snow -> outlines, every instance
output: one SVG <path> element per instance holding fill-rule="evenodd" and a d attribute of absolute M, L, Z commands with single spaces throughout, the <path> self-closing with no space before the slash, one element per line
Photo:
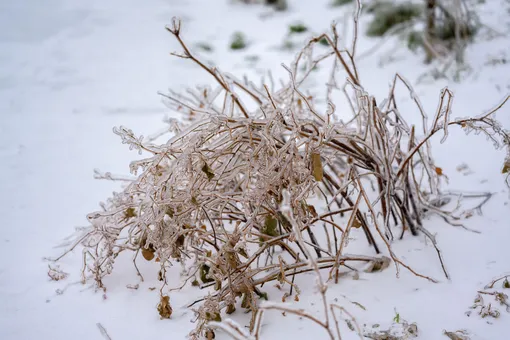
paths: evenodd
<path fill-rule="evenodd" d="M 196 293 L 190 288 L 171 293 L 172 319 L 160 321 L 156 309 L 158 298 L 158 281 L 153 276 L 140 283 L 129 259 L 122 259 L 106 283 L 107 293 L 95 292 L 91 285 L 72 284 L 80 280 L 81 252 L 77 250 L 60 262 L 61 269 L 71 274 L 65 281 L 53 282 L 47 277 L 48 263 L 43 257 L 58 255 L 64 248 L 53 248 L 74 231 L 72 227 L 87 225 L 86 214 L 97 209 L 98 203 L 120 188 L 118 183 L 93 179 L 93 168 L 123 174 L 128 172 L 128 162 L 139 155 L 128 150 L 112 132 L 112 127 L 124 125 L 145 136 L 159 130 L 164 115 L 171 115 L 156 92 L 171 88 L 177 91 L 199 83 L 210 84 L 213 80 L 188 61 L 168 56 L 179 47 L 164 27 L 176 15 L 184 20 L 183 36 L 191 46 L 204 41 L 215 48 L 211 53 L 196 51 L 206 60 L 239 77 L 246 74 L 256 80 L 269 68 L 276 79 L 287 76 L 280 64 L 291 62 L 295 53 L 279 50 L 291 22 L 303 21 L 315 33 L 323 32 L 334 18 L 339 22 L 351 16 L 349 7 L 331 9 L 326 0 L 317 1 L 291 0 L 289 12 L 272 13 L 264 6 L 251 7 L 225 0 L 167 0 L 135 1 L 21 0 L 0 4 L 0 199 L 1 228 L 0 249 L 0 339 L 102 339 L 99 322 L 114 340 L 166 338 L 183 339 L 193 327 L 194 314 L 184 306 L 194 301 Z M 479 290 L 492 279 L 509 271 L 507 246 L 510 239 L 508 193 L 501 171 L 505 151 L 495 149 L 483 136 L 466 135 L 458 129 L 450 128 L 448 141 L 441 145 L 439 135 L 432 141 L 435 159 L 449 178 L 448 189 L 495 192 L 494 196 L 484 208 L 484 216 L 475 216 L 465 221 L 465 225 L 482 233 L 477 234 L 448 225 L 435 216 L 426 221 L 427 229 L 436 234 L 452 279 L 433 284 L 415 277 L 402 268 L 400 278 L 396 280 L 394 266 L 378 274 L 362 274 L 359 280 L 347 278 L 329 286 L 328 295 L 355 315 L 360 324 L 390 326 L 397 310 L 402 319 L 417 323 L 421 339 L 440 339 L 444 330 L 467 329 L 479 339 L 508 339 L 510 316 L 502 309 L 501 317 L 492 321 L 465 314 Z M 397 71 L 405 76 L 413 85 L 431 119 L 436 108 L 440 90 L 447 85 L 455 94 L 453 117 L 463 117 L 482 113 L 501 101 L 510 91 L 510 41 L 505 36 L 493 39 L 481 38 L 467 50 L 466 60 L 472 69 L 458 82 L 443 78 L 432 81 L 420 77 L 432 68 L 421 62 L 422 56 L 410 53 L 393 38 L 358 64 L 366 89 L 382 101 L 388 93 L 388 85 Z M 422 236 L 414 238 L 409 236 L 393 245 L 398 256 L 419 271 L 441 279 L 441 269 L 433 248 Z M 324 337 L 325 332 L 310 322 L 268 311 L 263 321 L 263 339 Z M 507 36 L 509 31 L 508 1 L 491 0 L 478 5 L 481 20 Z M 322 311 L 313 276 L 298 278 L 303 294 L 296 305 L 320 316 Z M 245 32 L 249 43 L 248 49 L 234 52 L 229 50 L 228 43 L 235 30 Z M 410 121 L 421 119 L 406 91 L 399 91 Z M 379 41 L 361 36 L 357 53 L 362 54 Z M 320 71 L 305 85 L 312 91 L 324 83 L 324 73 Z M 497 116 L 506 128 L 510 128 L 510 108 L 507 104 Z M 269 297 L 279 302 L 281 292 L 267 286 Z M 468 176 L 455 169 L 461 162 L 469 166 Z M 141 273 L 151 273 L 149 263 L 140 263 Z M 234 320 L 246 325 L 247 315 L 235 315 Z M 344 339 L 356 339 L 355 333 L 345 329 Z M 381 58 L 390 52 L 393 61 L 381 64 Z M 171 283 L 179 285 L 177 265 Z M 260 56 L 257 62 L 247 62 L 246 56 Z M 139 290 L 127 289 L 126 284 L 139 284 Z M 493 63 L 497 58 L 507 58 L 505 63 Z M 366 311 L 348 301 L 362 303 Z M 295 40 L 302 43 L 310 32 Z"/>

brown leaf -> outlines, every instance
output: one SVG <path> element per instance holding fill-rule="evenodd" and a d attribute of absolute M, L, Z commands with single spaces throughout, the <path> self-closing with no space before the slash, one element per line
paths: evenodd
<path fill-rule="evenodd" d="M 259 229 L 262 234 L 274 237 L 279 236 L 279 232 L 277 226 L 278 226 L 278 222 L 276 218 L 275 218 L 271 215 L 267 215 L 265 218 L 264 225 Z"/>
<path fill-rule="evenodd" d="M 161 296 L 160 302 L 158 305 L 157 309 L 161 318 L 169 319 L 170 318 L 172 313 L 172 309 L 169 302 L 169 296 Z"/>
<path fill-rule="evenodd" d="M 310 214 L 315 218 L 319 217 L 318 216 L 318 215 L 314 206 L 312 205 L 307 205 L 307 209 Z"/>
<path fill-rule="evenodd" d="M 235 312 L 236 309 L 234 304 L 229 304 L 227 307 L 226 312 L 227 314 L 231 314 Z"/>
<path fill-rule="evenodd" d="M 134 208 L 130 207 L 126 209 L 124 213 L 124 217 L 126 220 L 132 218 L 132 217 L 136 217 L 136 213 Z"/>
<path fill-rule="evenodd" d="M 438 167 L 435 167 L 435 171 L 438 176 L 442 176 L 443 175 L 443 171 L 442 168 Z"/>
<path fill-rule="evenodd" d="M 509 173 L 510 171 L 510 160 L 506 162 L 505 163 L 502 170 L 502 174 Z"/>
<path fill-rule="evenodd" d="M 149 249 L 143 248 L 142 249 L 142 254 L 144 258 L 148 261 L 150 261 L 155 257 L 154 253 L 155 252 Z"/>
<path fill-rule="evenodd" d="M 312 169 L 313 177 L 314 177 L 316 181 L 322 181 L 323 177 L 323 168 L 320 154 L 315 152 L 313 152 L 311 157 L 312 165 Z"/>
<path fill-rule="evenodd" d="M 508 289 L 510 289 L 510 283 L 508 279 L 509 278 L 505 278 L 505 280 L 503 282 L 503 288 Z"/>
<path fill-rule="evenodd" d="M 362 225 L 359 219 L 357 218 L 359 217 L 355 217 L 355 218 L 352 225 L 353 228 L 360 228 Z"/>

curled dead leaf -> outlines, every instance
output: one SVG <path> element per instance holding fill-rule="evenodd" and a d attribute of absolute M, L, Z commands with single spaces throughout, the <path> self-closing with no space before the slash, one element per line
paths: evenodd
<path fill-rule="evenodd" d="M 158 305 L 157 309 L 161 318 L 169 319 L 170 318 L 172 313 L 172 309 L 169 302 L 169 296 L 161 296 L 160 302 Z"/>

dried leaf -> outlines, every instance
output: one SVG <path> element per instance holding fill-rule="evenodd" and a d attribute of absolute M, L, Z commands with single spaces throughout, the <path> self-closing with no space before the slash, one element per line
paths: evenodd
<path fill-rule="evenodd" d="M 357 216 L 356 216 L 353 222 L 352 227 L 355 228 L 360 228 L 362 225 L 360 221 Z"/>
<path fill-rule="evenodd" d="M 443 331 L 443 334 L 452 340 L 469 340 L 470 338 L 466 330 L 458 330 L 453 332 L 445 331 L 447 330 Z"/>
<path fill-rule="evenodd" d="M 184 244 L 185 239 L 185 235 L 179 235 L 177 239 L 176 238 L 176 243 L 175 243 L 177 247 L 182 247 Z"/>
<path fill-rule="evenodd" d="M 201 169 L 206 175 L 209 181 L 213 178 L 214 178 L 215 174 L 214 173 L 207 163 L 204 162 L 204 164 L 202 168 Z"/>
<path fill-rule="evenodd" d="M 312 168 L 312 172 L 313 176 L 316 181 L 322 181 L 323 177 L 323 170 L 322 161 L 319 153 L 312 153 L 311 160 Z"/>
<path fill-rule="evenodd" d="M 249 308 L 251 305 L 251 293 L 244 293 L 241 304 L 242 309 L 243 308 Z"/>
<path fill-rule="evenodd" d="M 505 163 L 502 170 L 502 174 L 509 173 L 510 171 L 510 161 L 509 161 L 505 162 Z"/>
<path fill-rule="evenodd" d="M 274 237 L 278 236 L 279 234 L 277 226 L 277 219 L 276 219 L 271 215 L 266 215 L 264 224 L 260 230 L 262 234 Z"/>
<path fill-rule="evenodd" d="M 155 256 L 155 252 L 152 250 L 146 248 L 142 248 L 142 256 L 146 259 L 144 260 L 151 261 Z"/>
<path fill-rule="evenodd" d="M 169 319 L 170 318 L 172 313 L 172 309 L 169 302 L 169 296 L 161 296 L 160 302 L 157 307 L 157 309 L 161 318 Z"/>
<path fill-rule="evenodd" d="M 136 217 L 136 213 L 134 208 L 132 207 L 130 207 L 126 209 L 124 213 L 124 219 L 129 219 L 133 217 Z"/>
<path fill-rule="evenodd" d="M 248 259 L 249 257 L 246 251 L 244 250 L 246 249 L 240 248 L 239 247 L 238 252 L 239 254 L 245 258 Z"/>
<path fill-rule="evenodd" d="M 318 215 L 314 206 L 312 205 L 307 205 L 307 209 L 310 214 L 315 218 L 319 217 L 318 216 Z"/>
<path fill-rule="evenodd" d="M 235 312 L 236 309 L 234 304 L 229 304 L 227 307 L 226 312 L 227 314 L 231 314 Z"/>
<path fill-rule="evenodd" d="M 206 315 L 206 319 L 212 321 L 221 322 L 222 320 L 221 315 L 218 313 L 211 314 L 210 312 L 206 312 L 205 315 Z"/>
<path fill-rule="evenodd" d="M 313 176 L 316 181 L 322 181 L 323 177 L 323 168 L 320 154 L 315 152 L 311 154 L 312 166 L 312 170 Z"/>
<path fill-rule="evenodd" d="M 285 215 L 282 212 L 278 211 L 277 216 L 278 220 L 285 231 L 289 232 L 293 229 L 292 225 Z"/>
<path fill-rule="evenodd" d="M 364 310 L 366 310 L 366 307 L 365 307 L 361 304 L 359 302 L 353 301 L 352 303 L 357 306 Z"/>
<path fill-rule="evenodd" d="M 368 273 L 378 272 L 388 268 L 391 261 L 389 257 L 384 256 L 380 257 L 382 258 L 378 258 L 370 262 L 367 267 L 364 271 Z"/>
<path fill-rule="evenodd" d="M 53 267 L 49 266 L 48 265 L 49 270 L 48 271 L 48 276 L 54 281 L 59 281 L 64 279 L 68 277 L 68 273 L 63 272 L 58 266 Z"/>
<path fill-rule="evenodd" d="M 269 300 L 268 297 L 268 296 L 267 292 L 258 292 L 256 291 L 258 296 L 260 296 L 258 297 L 267 301 Z"/>
<path fill-rule="evenodd" d="M 235 252 L 233 251 L 226 251 L 225 254 L 225 258 L 228 264 L 232 269 L 236 269 L 239 263 L 238 259 Z"/>
<path fill-rule="evenodd" d="M 210 278 L 207 276 L 210 270 L 210 268 L 208 265 L 204 264 L 202 264 L 200 268 L 200 278 L 203 283 L 208 283 L 214 281 L 214 279 Z"/>
<path fill-rule="evenodd" d="M 435 167 L 435 171 L 438 176 L 442 176 L 443 175 L 443 171 L 442 168 L 438 167 Z"/>

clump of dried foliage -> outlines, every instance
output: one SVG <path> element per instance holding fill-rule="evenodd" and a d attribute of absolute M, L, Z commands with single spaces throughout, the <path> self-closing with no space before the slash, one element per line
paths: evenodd
<path fill-rule="evenodd" d="M 499 310 L 493 306 L 493 304 L 489 302 L 485 302 L 483 297 L 493 297 L 495 303 L 496 302 L 508 312 L 510 313 L 510 300 L 509 300 L 505 290 L 510 289 L 510 283 L 508 279 L 510 275 L 504 275 L 493 280 L 484 287 L 484 290 L 480 290 L 476 296 L 473 305 L 469 308 L 477 312 L 477 314 L 482 318 L 490 317 L 495 318 L 499 318 L 501 314 Z M 501 290 L 495 290 L 494 286 L 497 282 L 501 284 Z M 472 310 L 465 313 L 467 316 L 471 316 Z"/>
<path fill-rule="evenodd" d="M 324 327 L 331 339 L 340 338 L 337 314 L 350 315 L 344 308 L 326 301 L 327 281 L 337 282 L 344 271 L 356 271 L 356 263 L 367 263 L 374 271 L 382 269 L 392 260 L 398 272 L 402 268 L 430 281 L 436 280 L 418 272 L 402 261 L 392 248 L 393 240 L 406 234 L 425 234 L 436 247 L 435 239 L 424 227 L 422 221 L 425 214 L 435 213 L 454 225 L 462 217 L 443 209 L 441 204 L 451 197 L 441 192 L 439 184 L 442 170 L 433 163 L 430 139 L 439 133 L 445 141 L 450 127 L 457 126 L 469 132 L 483 133 L 500 147 L 509 146 L 509 136 L 493 118 L 493 114 L 504 102 L 494 109 L 477 117 L 451 120 L 452 93 L 447 89 L 441 91 L 438 108 L 430 122 L 408 82 L 396 74 L 386 100 L 378 103 L 362 86 L 355 63 L 357 32 L 349 50 L 340 50 L 337 30 L 311 39 L 287 70 L 290 81 L 279 90 L 236 79 L 204 64 L 191 51 L 181 36 L 181 21 L 175 20 L 168 30 L 181 45 L 183 52 L 175 56 L 195 62 L 216 80 L 217 88 L 201 87 L 182 94 L 172 93 L 165 95 L 171 107 L 192 119 L 187 125 L 173 124 L 175 135 L 159 146 L 123 127 L 114 130 L 130 148 L 149 154 L 147 158 L 131 162 L 131 172 L 137 176 L 103 205 L 102 210 L 89 214 L 90 227 L 83 231 L 69 251 L 79 245 L 83 247 L 84 261 L 83 280 L 93 279 L 103 289 L 103 279 L 112 272 L 117 257 L 124 252 L 141 253 L 146 261 L 159 261 L 158 277 L 162 282 L 159 312 L 164 319 L 171 317 L 172 310 L 168 294 L 166 272 L 171 263 L 179 262 L 184 268 L 184 284 L 198 286 L 204 290 L 203 298 L 195 303 L 197 319 L 192 338 L 213 338 L 215 329 L 221 328 L 237 338 L 259 338 L 262 313 L 274 309 L 300 315 Z M 324 307 L 324 319 L 290 307 L 260 301 L 268 298 L 260 286 L 274 280 L 299 292 L 293 278 L 307 272 L 315 272 Z M 299 88 L 316 64 L 331 59 L 333 67 L 327 91 L 328 107 L 323 110 Z M 409 125 L 397 105 L 394 88 L 400 82 L 407 86 L 423 119 L 423 126 Z M 352 109 L 352 119 L 345 121 L 335 118 L 335 105 L 330 99 L 334 89 L 343 90 Z M 372 250 L 367 254 L 347 254 L 346 250 L 350 237 L 357 230 L 362 231 Z M 229 320 L 220 323 L 225 314 L 233 313 L 237 307 L 251 311 L 250 334 Z M 314 57 L 314 46 L 325 38 L 330 49 L 326 54 Z M 335 76 L 343 71 L 347 77 L 346 87 L 336 85 Z M 242 99 L 254 101 L 257 108 L 251 111 Z M 360 7 L 358 3 L 354 24 L 356 33 Z M 436 246 L 440 262 L 447 277 L 440 251 Z"/>

